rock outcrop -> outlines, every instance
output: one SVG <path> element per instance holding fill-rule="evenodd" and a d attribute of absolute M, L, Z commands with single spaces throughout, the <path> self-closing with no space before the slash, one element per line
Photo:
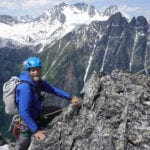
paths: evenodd
<path fill-rule="evenodd" d="M 42 141 L 36 141 L 34 138 L 30 149 L 35 150 L 41 150 L 45 149 L 50 150 L 150 150 L 150 77 L 143 75 L 137 75 L 135 76 L 128 73 L 124 73 L 116 70 L 109 75 L 105 75 L 104 77 L 102 73 L 94 73 L 91 78 L 87 82 L 83 88 L 81 92 L 81 104 L 78 108 L 71 105 L 51 122 L 46 129 L 47 136 L 46 140 Z"/>

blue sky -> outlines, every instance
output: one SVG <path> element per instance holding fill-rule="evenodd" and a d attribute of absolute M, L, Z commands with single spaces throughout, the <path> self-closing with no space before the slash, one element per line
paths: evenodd
<path fill-rule="evenodd" d="M 84 2 L 80 0 L 0 0 L 0 12 L 1 16 L 3 14 L 15 16 L 31 15 L 31 16 L 35 17 L 39 16 L 43 12 L 51 8 L 55 5 L 62 2 L 68 3 L 72 4 L 80 2 Z M 119 9 L 128 14 L 129 14 L 130 17 L 134 16 L 138 17 L 136 16 L 142 15 L 148 18 L 150 18 L 150 0 L 84 0 L 85 3 L 95 6 L 98 10 L 103 10 L 111 5 L 116 5 L 120 8 Z"/>

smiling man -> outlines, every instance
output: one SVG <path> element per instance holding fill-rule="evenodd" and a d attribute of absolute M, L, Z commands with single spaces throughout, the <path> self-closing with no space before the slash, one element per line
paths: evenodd
<path fill-rule="evenodd" d="M 17 86 L 16 91 L 16 103 L 18 107 L 19 117 L 21 121 L 20 120 L 21 124 L 23 122 L 22 126 L 26 126 L 23 129 L 23 131 L 20 127 L 19 135 L 15 136 L 17 137 L 16 145 L 15 146 L 15 150 L 26 150 L 29 146 L 31 141 L 31 137 L 32 133 L 38 140 L 43 140 L 47 137 L 44 131 L 40 129 L 40 127 L 38 124 L 39 119 L 40 115 L 44 111 L 41 105 L 41 101 L 40 99 L 41 95 L 41 91 L 47 92 L 66 99 L 70 100 L 74 105 L 78 105 L 80 100 L 76 97 L 72 97 L 72 95 L 71 94 L 60 89 L 49 84 L 45 81 L 41 79 L 41 69 L 42 67 L 40 59 L 37 57 L 29 57 L 25 62 L 25 67 L 26 71 L 23 71 L 20 76 L 20 80 L 23 82 Z M 55 110 L 58 109 L 57 107 Z"/>

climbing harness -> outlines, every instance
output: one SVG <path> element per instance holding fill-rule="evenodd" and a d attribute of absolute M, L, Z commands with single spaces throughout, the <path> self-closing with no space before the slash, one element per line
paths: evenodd
<path fill-rule="evenodd" d="M 12 120 L 9 128 L 8 131 L 10 131 L 13 126 L 13 134 L 17 140 L 19 137 L 19 135 L 21 135 L 25 137 L 29 136 L 31 134 L 29 130 L 26 126 L 25 124 L 19 115 L 14 115 L 14 116 Z"/>
<path fill-rule="evenodd" d="M 20 116 L 16 116 L 13 121 L 13 126 L 19 129 L 20 129 L 20 131 L 24 132 L 28 130 L 28 129 L 23 121 Z"/>

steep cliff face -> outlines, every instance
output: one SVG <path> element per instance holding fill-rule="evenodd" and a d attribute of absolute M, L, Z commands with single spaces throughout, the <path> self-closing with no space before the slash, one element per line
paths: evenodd
<path fill-rule="evenodd" d="M 148 75 L 150 71 L 147 68 L 150 64 L 149 28 L 148 22 L 144 17 L 140 17 L 134 18 L 129 22 L 127 20 L 122 14 L 118 12 L 110 17 L 107 21 L 95 21 L 88 25 L 83 25 L 79 26 L 74 30 L 59 40 L 53 45 L 49 44 L 45 47 L 43 52 L 40 53 L 40 57 L 43 59 L 44 65 L 44 78 L 49 80 L 56 85 L 62 88 L 68 89 L 72 92 L 78 93 L 81 89 L 86 81 L 90 77 L 94 70 L 107 73 L 108 74 L 115 69 L 127 70 L 133 73 L 137 72 L 142 69 L 145 69 L 143 73 Z M 61 79 L 65 79 L 60 82 Z M 66 84 L 66 79 L 68 81 Z"/>
<path fill-rule="evenodd" d="M 78 107 L 70 106 L 51 122 L 48 126 L 46 130 L 47 135 L 47 139 L 43 141 L 36 141 L 34 138 L 31 147 L 32 150 L 41 150 L 45 149 L 54 150 L 107 150 L 149 150 L 150 148 L 150 107 L 150 77 L 142 75 L 138 75 L 134 76 L 127 73 L 120 72 L 116 70 L 109 75 L 104 76 L 100 73 L 94 73 L 90 79 L 86 83 L 84 87 L 81 92 L 81 105 Z"/>

